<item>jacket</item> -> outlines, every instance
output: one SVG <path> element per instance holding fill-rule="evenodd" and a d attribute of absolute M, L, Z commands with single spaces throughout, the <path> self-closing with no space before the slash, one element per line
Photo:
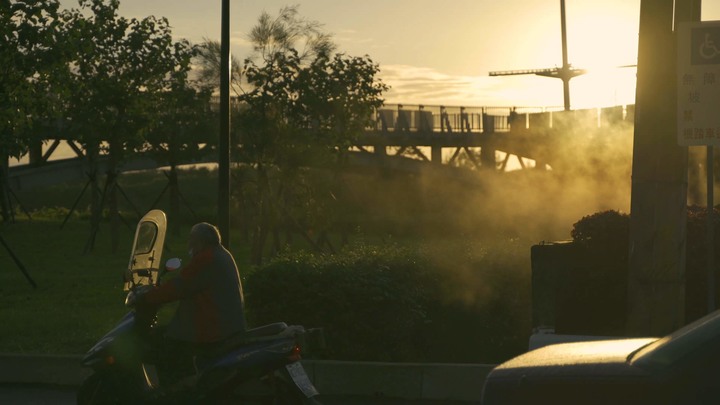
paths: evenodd
<path fill-rule="evenodd" d="M 194 255 L 189 264 L 182 268 L 179 275 L 147 293 L 145 299 L 148 304 L 157 305 L 180 300 L 179 305 L 167 328 L 166 336 L 177 340 L 195 343 L 212 343 L 221 341 L 232 335 L 246 330 L 243 291 L 237 267 L 231 253 L 221 246 L 207 247 Z"/>

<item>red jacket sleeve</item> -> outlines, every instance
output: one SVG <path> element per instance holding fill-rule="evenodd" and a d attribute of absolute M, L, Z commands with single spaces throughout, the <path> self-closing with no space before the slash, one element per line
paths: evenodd
<path fill-rule="evenodd" d="M 175 301 L 193 296 L 205 288 L 206 271 L 213 258 L 212 249 L 205 249 L 193 257 L 190 263 L 181 269 L 179 275 L 168 282 L 164 283 L 147 293 L 144 299 L 149 304 L 158 305 Z"/>

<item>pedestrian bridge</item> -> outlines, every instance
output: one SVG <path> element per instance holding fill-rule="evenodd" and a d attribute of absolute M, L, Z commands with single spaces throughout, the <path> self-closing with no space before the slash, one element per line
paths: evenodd
<path fill-rule="evenodd" d="M 510 167 L 523 169 L 530 167 L 561 169 L 570 167 L 578 148 L 587 148 L 610 131 L 631 126 L 634 119 L 634 105 L 564 111 L 560 108 L 518 107 L 464 107 L 388 104 L 375 111 L 371 126 L 358 139 L 352 151 L 366 157 L 356 160 L 365 165 L 388 165 L 398 168 L 398 157 L 434 164 L 455 165 L 463 157 L 478 169 L 504 172 Z M 47 139 L 32 149 L 30 154 L 19 161 L 11 162 L 10 183 L 12 188 L 19 189 L 39 183 L 55 183 L 71 177 L 86 177 L 85 156 L 82 146 L 73 141 L 48 135 Z M 125 163 L 122 170 L 144 169 L 163 166 L 165 162 L 156 162 L 146 155 L 139 155 L 134 159 Z M 207 150 L 204 157 L 199 157 L 194 163 L 213 162 L 213 150 Z"/>
<path fill-rule="evenodd" d="M 374 127 L 369 129 L 360 139 L 358 149 L 382 155 L 390 153 L 403 155 L 412 150 L 414 156 L 432 163 L 452 164 L 462 151 L 477 167 L 505 171 L 510 158 L 515 156 L 520 167 L 525 168 L 525 162 L 531 160 L 537 168 L 546 164 L 556 168 L 567 166 L 572 157 L 568 154 L 570 149 L 585 148 L 611 133 L 631 127 L 634 121 L 634 105 L 564 111 L 560 108 L 482 107 L 475 108 L 413 105 L 387 105 L 377 111 Z M 479 159 L 474 158 L 471 148 L 480 148 Z M 426 154 L 429 147 L 430 157 Z"/>

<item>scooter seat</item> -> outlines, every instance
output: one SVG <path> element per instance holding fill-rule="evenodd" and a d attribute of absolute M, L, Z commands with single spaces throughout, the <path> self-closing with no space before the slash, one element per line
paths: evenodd
<path fill-rule="evenodd" d="M 250 343 L 273 338 L 288 330 L 288 325 L 284 322 L 278 322 L 243 331 L 230 337 L 214 348 L 206 351 L 200 355 L 196 356 L 196 368 L 201 370 L 212 364 L 219 357 L 234 349 Z"/>
<path fill-rule="evenodd" d="M 215 349 L 208 352 L 207 356 L 211 357 L 218 355 L 227 351 L 246 344 L 278 335 L 284 331 L 287 330 L 288 326 L 285 322 L 278 322 L 243 331 L 231 336 Z"/>
<path fill-rule="evenodd" d="M 278 322 L 274 323 L 247 330 L 238 335 L 244 340 L 269 336 L 277 335 L 284 331 L 289 326 L 284 322 Z"/>

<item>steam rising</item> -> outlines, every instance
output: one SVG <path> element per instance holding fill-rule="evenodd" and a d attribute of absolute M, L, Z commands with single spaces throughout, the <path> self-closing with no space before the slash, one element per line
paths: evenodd
<path fill-rule="evenodd" d="M 401 171 L 380 169 L 375 175 L 346 174 L 346 184 L 355 184 L 346 196 L 356 205 L 349 212 L 365 212 L 357 218 L 370 218 L 354 224 L 356 228 L 419 241 L 422 246 L 422 260 L 428 260 L 446 274 L 440 288 L 448 290 L 447 299 L 473 306 L 484 305 L 497 299 L 528 303 L 530 276 L 530 246 L 545 241 L 568 240 L 573 224 L 586 215 L 605 210 L 629 212 L 631 184 L 632 126 L 621 123 L 611 127 L 575 126 L 529 134 L 549 149 L 537 147 L 535 156 L 529 153 L 525 158 L 542 157 L 540 166 L 549 167 L 549 171 L 530 168 L 502 173 L 492 169 L 475 168 L 470 159 L 460 159 L 460 167 L 419 163 L 415 170 Z M 496 160 L 504 160 L 506 153 L 497 146 Z"/>
<path fill-rule="evenodd" d="M 350 183 L 365 184 L 350 191 L 352 197 L 389 233 L 414 233 L 420 235 L 465 235 L 487 239 L 502 239 L 508 237 L 518 237 L 538 242 L 544 240 L 568 239 L 572 224 L 583 216 L 598 211 L 611 209 L 629 212 L 632 141 L 632 126 L 623 125 L 611 128 L 575 128 L 560 135 L 553 135 L 549 132 L 533 134 L 539 144 L 550 145 L 536 148 L 537 154 L 550 170 L 526 169 L 502 173 L 491 169 L 475 168 L 469 159 L 461 159 L 460 167 L 437 166 L 424 163 L 409 171 L 382 171 L 382 175 L 363 179 L 356 176 Z M 502 160 L 507 153 L 497 148 L 496 160 Z"/>

